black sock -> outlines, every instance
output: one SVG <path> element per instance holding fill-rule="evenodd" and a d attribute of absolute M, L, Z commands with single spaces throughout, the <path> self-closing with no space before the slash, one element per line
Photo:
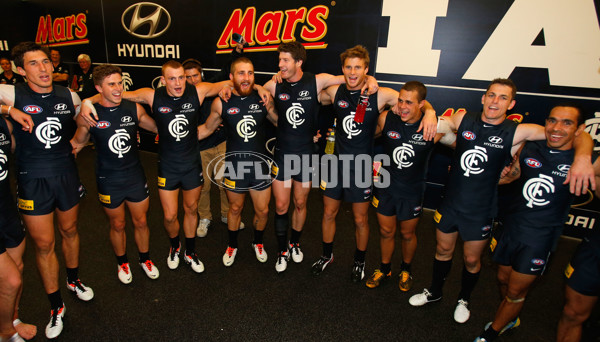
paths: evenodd
<path fill-rule="evenodd" d="M 468 302 L 470 301 L 470 296 L 479 278 L 480 272 L 474 273 L 470 273 L 463 265 L 461 288 L 458 299 L 463 299 Z"/>
<path fill-rule="evenodd" d="M 406 263 L 403 261 L 401 265 L 401 272 L 404 271 L 406 271 L 410 273 L 411 271 L 411 265 L 410 263 Z"/>
<path fill-rule="evenodd" d="M 354 256 L 354 260 L 358 262 L 363 263 L 365 262 L 365 259 L 366 251 L 362 251 L 356 248 Z"/>
<path fill-rule="evenodd" d="M 61 295 L 60 290 L 58 290 L 54 292 L 47 295 L 51 305 L 51 310 L 54 310 L 59 308 L 63 305 L 63 301 Z"/>
<path fill-rule="evenodd" d="M 171 247 L 173 250 L 177 250 L 175 249 L 179 248 L 180 243 L 179 240 L 179 236 L 176 236 L 172 238 L 169 238 Z"/>
<path fill-rule="evenodd" d="M 484 330 L 480 336 L 481 337 L 486 339 L 486 341 L 490 342 L 495 340 L 498 337 L 499 333 L 499 332 L 494 330 L 491 325 L 485 330 Z"/>
<path fill-rule="evenodd" d="M 139 252 L 139 263 L 143 263 L 150 259 L 149 256 L 149 252 Z"/>
<path fill-rule="evenodd" d="M 380 267 L 380 271 L 384 274 L 386 275 L 390 273 L 391 271 L 391 263 L 381 263 Z"/>
<path fill-rule="evenodd" d="M 331 258 L 332 257 L 333 243 L 334 242 L 328 243 L 323 242 L 322 244 L 323 250 L 323 256 L 329 258 Z"/>
<path fill-rule="evenodd" d="M 125 254 L 121 256 L 116 256 L 118 264 L 121 265 L 127 263 L 128 263 L 128 261 L 127 254 Z"/>
<path fill-rule="evenodd" d="M 432 283 L 429 289 L 430 293 L 432 294 L 434 298 L 440 297 L 442 294 L 442 290 L 445 280 L 447 276 L 450 271 L 452 263 L 452 259 L 447 261 L 441 261 L 434 258 L 433 269 Z"/>
<path fill-rule="evenodd" d="M 71 283 L 75 282 L 78 278 L 78 267 L 74 268 L 66 268 L 67 277 L 67 281 L 70 283 Z"/>
<path fill-rule="evenodd" d="M 264 231 L 260 231 L 255 229 L 254 232 L 254 237 L 253 244 L 263 244 L 263 235 Z"/>
<path fill-rule="evenodd" d="M 229 239 L 228 246 L 232 248 L 238 248 L 237 235 L 238 237 L 238 230 L 233 231 L 229 230 L 228 231 L 228 235 Z"/>
<path fill-rule="evenodd" d="M 290 243 L 299 243 L 300 238 L 302 233 L 302 230 L 299 231 L 292 228 L 291 232 Z"/>
<path fill-rule="evenodd" d="M 279 251 L 283 252 L 287 251 L 288 245 L 287 237 L 288 223 L 288 214 L 286 213 L 281 215 L 275 213 L 274 223 L 275 229 L 275 233 L 277 238 Z"/>
<path fill-rule="evenodd" d="M 185 241 L 186 246 L 186 250 L 185 254 L 188 255 L 193 255 L 191 254 L 195 253 L 195 238 L 187 238 L 186 236 Z"/>

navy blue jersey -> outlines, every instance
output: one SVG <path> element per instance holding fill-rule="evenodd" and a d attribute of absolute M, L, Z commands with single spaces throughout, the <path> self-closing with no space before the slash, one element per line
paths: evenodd
<path fill-rule="evenodd" d="M 4 72 L 1 74 L 0 75 L 0 84 L 5 84 L 14 85 L 18 83 L 24 83 L 25 81 L 25 79 L 20 75 L 13 72 L 12 78 L 9 79 Z"/>
<path fill-rule="evenodd" d="M 265 129 L 264 125 L 267 118 L 267 109 L 260 103 L 261 99 L 257 92 L 253 91 L 250 95 L 243 97 L 232 95 L 231 99 L 227 102 L 222 102 L 222 119 L 227 131 L 227 153 L 234 152 L 254 152 L 266 155 L 265 138 Z M 241 158 L 238 154 L 237 159 Z"/>
<path fill-rule="evenodd" d="M 220 127 L 220 128 L 216 130 L 209 136 L 199 141 L 199 150 L 202 151 L 217 146 L 225 141 L 227 137 L 224 127 Z M 211 107 L 214 97 L 210 98 L 205 98 L 200 108 L 199 125 L 203 125 L 211 114 Z"/>
<path fill-rule="evenodd" d="M 54 69 L 53 73 L 65 74 L 69 75 L 70 73 L 69 68 L 63 63 L 59 63 Z M 56 85 L 62 86 L 64 87 L 68 87 L 68 80 L 64 80 L 66 81 L 53 82 L 55 86 Z"/>
<path fill-rule="evenodd" d="M 196 87 L 187 85 L 182 97 L 173 97 L 167 94 L 166 87 L 161 87 L 155 90 L 152 109 L 153 117 L 157 124 L 159 137 L 159 159 L 160 167 L 164 170 L 174 172 L 183 172 L 200 163 L 198 144 L 197 129 L 199 117 L 200 105 Z"/>
<path fill-rule="evenodd" d="M 104 107 L 98 104 L 94 105 L 98 114 L 98 124 L 94 127 L 90 128 L 90 133 L 95 143 L 97 153 L 96 170 L 97 177 L 103 178 L 114 177 L 122 174 L 133 167 L 139 166 L 140 164 L 137 147 L 137 136 L 138 120 L 136 104 L 127 100 L 123 100 L 119 106 L 113 107 Z"/>
<path fill-rule="evenodd" d="M 11 193 L 8 172 L 9 174 L 9 158 L 11 151 L 11 137 L 7 123 L 3 118 L 0 118 L 0 208 L 7 206 L 14 206 L 14 200 Z"/>
<path fill-rule="evenodd" d="M 428 160 L 435 144 L 433 141 L 425 141 L 422 134 L 417 131 L 422 120 L 422 116 L 418 122 L 411 124 L 402 121 L 400 116 L 388 111 L 382 132 L 383 145 L 386 153 L 390 158 L 391 165 L 383 166 L 390 175 L 390 186 L 384 190 L 393 192 L 395 197 L 409 199 L 422 197 L 425 190 L 425 179 L 427 171 Z"/>
<path fill-rule="evenodd" d="M 372 94 L 369 98 L 369 103 L 365 113 L 364 121 L 361 123 L 355 123 L 354 117 L 360 95 L 360 90 L 349 91 L 345 85 L 340 85 L 336 93 L 333 103 L 337 127 L 335 148 L 338 155 L 343 154 L 355 155 L 362 154 L 372 155 L 374 147 L 374 136 L 377 125 L 377 121 L 379 114 L 377 97 L 377 93 Z"/>
<path fill-rule="evenodd" d="M 457 132 L 456 148 L 452 161 L 449 179 L 446 185 L 445 196 L 442 203 L 442 207 L 449 207 L 463 214 L 491 218 L 496 215 L 497 201 L 497 185 L 503 168 L 511 162 L 511 150 L 517 125 L 514 121 L 506 120 L 497 125 L 485 124 L 481 119 L 481 113 L 466 113 L 463 118 Z"/>
<path fill-rule="evenodd" d="M 314 74 L 304 72 L 302 77 L 299 81 L 292 83 L 285 80 L 281 83 L 276 84 L 274 101 L 278 114 L 277 134 L 276 147 L 283 153 L 302 153 L 309 154 L 313 153 L 313 140 L 316 130 L 319 107 L 316 79 Z"/>
<path fill-rule="evenodd" d="M 39 178 L 58 175 L 76 170 L 70 140 L 74 135 L 76 128 L 74 118 L 76 114 L 70 91 L 66 88 L 59 86 L 54 86 L 52 92 L 44 94 L 35 93 L 27 84 L 20 83 L 15 86 L 15 100 L 14 107 L 30 115 L 34 123 L 33 133 L 23 131 L 21 125 L 13 120 L 13 134 L 16 140 L 16 154 L 19 177 L 34 178 Z"/>

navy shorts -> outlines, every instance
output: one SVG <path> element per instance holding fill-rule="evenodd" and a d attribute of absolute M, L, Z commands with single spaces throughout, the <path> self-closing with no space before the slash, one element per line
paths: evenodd
<path fill-rule="evenodd" d="M 141 169 L 126 176 L 104 177 L 97 177 L 98 194 L 99 200 L 104 207 L 111 209 L 117 208 L 125 201 L 137 203 L 142 201 L 149 197 L 149 192 L 145 176 Z"/>
<path fill-rule="evenodd" d="M 376 209 L 376 213 L 386 216 L 396 216 L 396 220 L 401 221 L 408 220 L 419 217 L 422 212 L 422 198 L 413 199 L 397 198 L 394 197 L 390 189 L 376 189 L 371 202 Z"/>
<path fill-rule="evenodd" d="M 57 209 L 64 211 L 71 209 L 78 204 L 84 189 L 79 179 L 77 172 L 75 171 L 56 176 L 41 178 L 37 178 L 27 179 L 19 178 L 17 195 L 18 201 L 18 206 L 21 213 L 25 215 L 45 215 L 50 213 Z"/>
<path fill-rule="evenodd" d="M 534 246 L 512 238 L 506 229 L 499 239 L 493 238 L 490 242 L 490 248 L 493 253 L 493 260 L 499 264 L 505 266 L 511 266 L 516 271 L 523 274 L 536 275 L 542 275 L 546 268 L 551 252 L 551 250 L 545 246 Z"/>
<path fill-rule="evenodd" d="M 259 191 L 267 189 L 271 185 L 272 181 L 269 170 L 270 168 L 266 161 L 260 160 L 241 160 L 232 158 L 225 161 L 223 180 L 223 187 L 227 190 L 237 193 L 244 193 L 250 190 L 255 190 Z"/>
<path fill-rule="evenodd" d="M 453 233 L 458 231 L 460 236 L 463 241 L 480 241 L 488 239 L 491 235 L 493 222 L 492 218 L 486 217 L 468 217 L 452 209 L 446 208 L 439 208 L 434 215 L 434 220 L 437 224 L 437 228 L 444 233 Z"/>
<path fill-rule="evenodd" d="M 337 161 L 333 163 L 325 161 L 326 166 L 321 165 L 321 171 L 322 175 L 320 183 L 320 187 L 323 191 L 323 195 L 336 200 L 341 200 L 351 203 L 357 203 L 370 202 L 372 194 L 373 174 L 372 162 L 367 165 L 361 165 L 357 167 L 356 162 L 351 162 L 348 168 L 342 161 Z"/>
<path fill-rule="evenodd" d="M 318 166 L 318 156 L 310 153 L 300 154 L 302 153 L 285 153 L 276 148 L 274 156 L 274 162 L 271 168 L 271 175 L 275 180 L 284 181 L 291 179 L 303 183 L 313 181 L 314 169 L 317 164 Z"/>
<path fill-rule="evenodd" d="M 567 285 L 577 292 L 587 296 L 600 296 L 600 246 L 586 239 L 584 239 L 576 251 L 565 271 L 565 274 L 567 278 Z"/>
<path fill-rule="evenodd" d="M 158 188 L 164 190 L 174 190 L 181 188 L 184 190 L 192 190 L 204 184 L 204 182 L 201 165 L 199 164 L 191 167 L 185 171 L 181 172 L 162 171 L 159 164 L 158 177 Z"/>
<path fill-rule="evenodd" d="M 25 232 L 15 207 L 11 204 L 10 208 L 3 208 L 0 212 L 0 254 L 4 253 L 7 248 L 14 248 L 19 246 L 25 238 Z"/>

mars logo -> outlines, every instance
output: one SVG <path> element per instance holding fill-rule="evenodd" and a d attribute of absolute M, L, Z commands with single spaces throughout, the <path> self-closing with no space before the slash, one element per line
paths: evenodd
<path fill-rule="evenodd" d="M 56 104 L 54 107 L 55 110 L 59 111 L 63 111 L 67 109 L 67 105 L 63 103 L 59 103 L 61 104 Z"/>
<path fill-rule="evenodd" d="M 6 167 L 7 165 L 8 158 L 5 153 L 1 150 L 0 151 L 0 181 L 2 181 L 6 179 L 8 174 L 8 167 Z"/>
<path fill-rule="evenodd" d="M 348 108 L 349 106 L 349 104 L 345 101 L 342 100 L 338 101 L 338 106 L 341 108 Z"/>
<path fill-rule="evenodd" d="M 467 150 L 462 154 L 460 162 L 461 164 L 461 168 L 465 171 L 464 176 L 468 177 L 472 174 L 480 174 L 485 170 L 479 165 L 488 162 L 487 150 L 483 147 L 475 146 L 474 149 Z"/>
<path fill-rule="evenodd" d="M 62 126 L 58 118 L 50 117 L 43 123 L 37 126 L 35 132 L 36 136 L 41 143 L 45 145 L 45 149 L 51 149 L 52 145 L 58 143 L 62 138 L 59 132 L 62 128 Z"/>
<path fill-rule="evenodd" d="M 527 202 L 527 207 L 531 208 L 535 205 L 536 206 L 544 206 L 550 203 L 549 201 L 543 198 L 544 195 L 554 193 L 555 189 L 553 182 L 553 178 L 540 173 L 539 178 L 531 178 L 524 184 L 522 193 L 524 197 Z"/>
<path fill-rule="evenodd" d="M 297 128 L 297 126 L 301 125 L 306 121 L 302 117 L 305 113 L 304 109 L 301 105 L 300 103 L 293 103 L 291 107 L 289 107 L 286 111 L 286 118 L 289 124 L 293 126 L 291 127 L 295 129 Z"/>
<path fill-rule="evenodd" d="M 233 107 L 229 109 L 228 108 L 227 113 L 232 115 L 240 113 L 240 109 L 236 107 Z"/>
<path fill-rule="evenodd" d="M 342 126 L 344 131 L 347 135 L 347 139 L 352 139 L 353 136 L 355 136 L 359 135 L 362 131 L 356 127 L 358 125 L 357 124 L 354 120 L 355 112 L 351 112 L 351 115 L 347 116 L 343 119 Z"/>
<path fill-rule="evenodd" d="M 462 133 L 462 135 L 466 140 L 470 140 L 471 141 L 476 139 L 476 135 L 472 132 L 468 131 L 466 131 Z"/>
<path fill-rule="evenodd" d="M 389 131 L 387 134 L 388 137 L 395 140 L 400 139 L 401 135 L 397 132 L 393 131 Z"/>
<path fill-rule="evenodd" d="M 393 160 L 397 165 L 397 169 L 407 168 L 413 165 L 413 163 L 407 160 L 411 159 L 415 154 L 414 150 L 412 145 L 404 143 L 402 145 L 395 148 L 392 155 L 393 156 Z"/>
<path fill-rule="evenodd" d="M 247 7 L 244 12 L 241 8 L 234 9 L 217 42 L 217 53 L 229 53 L 236 44 L 231 38 L 233 33 L 240 33 L 249 46 L 243 50 L 246 52 L 275 51 L 279 43 L 304 40 L 303 45 L 308 49 L 323 49 L 327 47 L 327 43 L 320 41 L 327 33 L 327 25 L 326 20 L 329 14 L 329 7 L 322 5 L 317 5 L 308 10 L 304 7 L 282 11 L 268 11 L 261 14 L 256 21 L 257 11 L 256 7 Z M 299 30 L 299 40 L 294 34 Z M 302 27 L 297 30 L 297 26 Z"/>
<path fill-rule="evenodd" d="M 244 115 L 242 120 L 239 121 L 236 126 L 236 130 L 239 136 L 243 138 L 244 138 L 244 142 L 248 142 L 250 138 L 252 138 L 256 135 L 256 131 L 253 131 L 253 129 L 256 124 L 256 122 L 251 115 Z"/>
<path fill-rule="evenodd" d="M 596 144 L 595 143 L 594 151 L 600 151 L 600 112 L 596 112 L 595 114 L 595 118 L 592 118 L 585 121 L 585 131 L 589 133 L 591 137 L 595 140 Z"/>
<path fill-rule="evenodd" d="M 90 39 L 87 39 L 88 30 L 86 25 L 87 19 L 86 14 L 82 13 L 77 13 L 79 14 L 52 19 L 51 15 L 41 16 L 39 19 L 35 42 L 38 44 L 50 47 L 83 44 L 88 44 Z"/>
<path fill-rule="evenodd" d="M 165 114 L 172 112 L 172 109 L 168 107 L 159 107 L 158 110 L 160 113 Z"/>
<path fill-rule="evenodd" d="M 34 105 L 28 105 L 23 108 L 23 111 L 30 114 L 38 114 L 42 112 L 43 111 L 41 107 Z"/>
<path fill-rule="evenodd" d="M 526 158 L 525 161 L 527 166 L 531 167 L 532 168 L 539 168 L 543 165 L 539 161 L 533 158 Z"/>
<path fill-rule="evenodd" d="M 106 121 L 99 121 L 96 126 L 96 127 L 100 129 L 104 129 L 109 127 L 111 126 L 110 122 Z"/>
<path fill-rule="evenodd" d="M 279 99 L 283 101 L 286 101 L 290 99 L 290 95 L 288 94 L 283 93 L 279 95 Z"/>
<path fill-rule="evenodd" d="M 129 135 L 125 129 L 117 129 L 114 135 L 109 139 L 108 144 L 110 150 L 114 153 L 118 155 L 118 158 L 123 158 L 123 154 L 124 154 L 130 151 L 131 147 L 128 143 L 130 139 Z"/>
<path fill-rule="evenodd" d="M 541 259 L 537 258 L 531 260 L 531 263 L 537 266 L 541 266 L 545 264 L 545 261 Z"/>
<path fill-rule="evenodd" d="M 178 142 L 184 137 L 188 135 L 189 131 L 187 128 L 189 122 L 184 115 L 179 114 L 174 116 L 176 117 L 169 123 L 168 128 L 169 132 L 176 140 Z"/>

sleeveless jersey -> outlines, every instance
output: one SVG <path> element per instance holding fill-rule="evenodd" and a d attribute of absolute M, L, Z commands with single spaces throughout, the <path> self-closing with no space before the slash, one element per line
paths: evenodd
<path fill-rule="evenodd" d="M 281 83 L 276 84 L 274 101 L 278 114 L 278 118 L 276 147 L 283 153 L 298 153 L 313 154 L 313 140 L 318 122 L 317 117 L 319 106 L 316 79 L 314 74 L 305 72 L 300 80 L 294 83 L 290 83 L 285 80 Z"/>
<path fill-rule="evenodd" d="M 5 84 L 14 85 L 18 83 L 22 83 L 25 82 L 24 78 L 20 75 L 13 72 L 13 77 L 11 78 L 10 79 L 6 77 L 5 73 L 0 74 L 0 84 Z"/>
<path fill-rule="evenodd" d="M 119 106 L 113 107 L 104 107 L 98 104 L 94 105 L 99 116 L 98 124 L 94 127 L 90 128 L 90 133 L 94 141 L 97 154 L 96 167 L 96 175 L 100 178 L 124 175 L 132 168 L 140 165 L 137 147 L 137 134 L 138 120 L 136 104 L 127 100 L 123 100 Z"/>
<path fill-rule="evenodd" d="M 167 94 L 166 87 L 161 87 L 155 90 L 152 109 L 153 117 L 157 124 L 159 137 L 159 164 L 162 170 L 166 170 L 174 172 L 183 172 L 200 163 L 199 156 L 197 130 L 200 105 L 196 89 L 192 86 L 187 86 L 181 97 L 173 97 Z"/>
<path fill-rule="evenodd" d="M 429 158 L 435 144 L 433 141 L 425 141 L 421 132 L 417 132 L 422 119 L 415 123 L 409 124 L 403 122 L 399 116 L 390 111 L 388 111 L 382 132 L 383 145 L 386 153 L 390 158 L 390 165 L 383 166 L 388 172 L 390 176 L 390 185 L 387 190 L 391 191 L 396 197 L 409 199 L 421 197 L 425 190 L 425 180 Z"/>
<path fill-rule="evenodd" d="M 9 180 L 9 158 L 11 151 L 11 136 L 6 121 L 2 118 L 0 118 L 0 208 L 6 208 L 9 206 L 14 206 L 14 198 L 12 197 Z"/>
<path fill-rule="evenodd" d="M 491 218 L 496 215 L 497 207 L 497 185 L 503 167 L 509 164 L 511 160 L 511 149 L 517 124 L 511 120 L 505 120 L 497 125 L 485 124 L 481 119 L 481 113 L 466 113 L 463 118 L 457 132 L 456 148 L 452 161 L 449 179 L 446 185 L 446 191 L 442 206 L 447 206 L 461 213 L 478 217 L 486 216 Z"/>
<path fill-rule="evenodd" d="M 21 125 L 13 120 L 13 134 L 16 140 L 16 154 L 19 177 L 34 178 L 39 178 L 58 175 L 71 171 L 76 171 L 70 140 L 73 136 L 76 128 L 74 118 L 76 114 L 70 91 L 66 88 L 59 86 L 54 86 L 52 92 L 45 94 L 40 94 L 33 91 L 27 84 L 21 83 L 15 85 L 15 102 L 14 107 L 30 115 L 34 123 L 33 133 L 23 131 Z"/>
<path fill-rule="evenodd" d="M 377 97 L 377 93 L 372 94 L 369 98 L 369 103 L 365 113 L 364 121 L 361 123 L 354 122 L 354 117 L 358 102 L 359 102 L 360 90 L 349 91 L 345 85 L 340 85 L 335 95 L 333 104 L 336 120 L 336 140 L 335 147 L 337 155 L 344 154 L 349 154 L 353 155 L 364 154 L 372 155 L 374 147 L 374 136 L 377 125 L 377 121 L 379 114 Z"/>
<path fill-rule="evenodd" d="M 232 95 L 231 99 L 227 102 L 222 102 L 222 118 L 224 125 L 227 129 L 227 153 L 236 152 L 248 151 L 262 154 L 267 156 L 265 144 L 265 130 L 264 126 L 267 115 L 267 109 L 260 103 L 261 99 L 257 92 L 253 91 L 250 95 L 243 97 Z M 244 156 L 237 155 L 235 159 L 246 158 L 257 159 L 250 155 Z M 226 160 L 230 160 L 229 154 Z"/>

